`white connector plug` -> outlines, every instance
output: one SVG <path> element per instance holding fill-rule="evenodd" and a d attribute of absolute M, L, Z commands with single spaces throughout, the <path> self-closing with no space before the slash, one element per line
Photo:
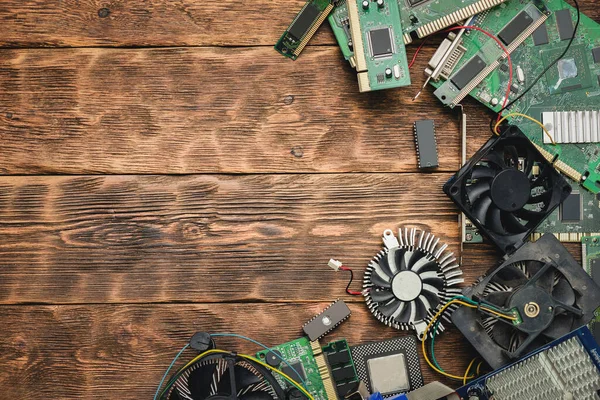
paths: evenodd
<path fill-rule="evenodd" d="M 342 262 L 334 259 L 330 259 L 328 263 L 328 266 L 334 270 L 337 271 L 343 266 Z"/>

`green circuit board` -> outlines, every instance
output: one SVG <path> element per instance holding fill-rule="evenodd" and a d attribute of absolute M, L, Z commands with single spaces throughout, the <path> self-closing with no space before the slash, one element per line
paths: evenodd
<path fill-rule="evenodd" d="M 296 60 L 316 31 L 325 20 L 333 9 L 333 3 L 329 0 L 308 0 L 278 41 L 274 46 L 275 50 L 286 57 Z"/>
<path fill-rule="evenodd" d="M 346 0 L 341 0 L 330 14 L 328 20 L 340 49 L 345 60 L 349 61 L 354 69 L 355 65 L 353 57 L 353 47 L 350 29 L 350 25 Z"/>
<path fill-rule="evenodd" d="M 594 50 L 600 48 L 600 25 L 581 13 L 579 26 L 572 45 L 567 55 L 554 65 L 536 85 L 504 114 L 515 112 L 522 113 L 544 122 L 544 113 L 568 112 L 578 118 L 583 118 L 584 125 L 597 123 L 600 106 L 600 50 Z M 512 51 L 513 83 L 509 100 L 513 100 L 548 66 L 564 51 L 572 34 L 576 19 L 576 10 L 563 0 L 552 0 L 524 2 L 517 0 L 510 0 L 496 8 L 477 16 L 474 25 L 496 34 L 501 40 L 511 36 L 505 28 L 530 26 L 541 18 L 545 19 L 537 29 Z M 481 69 L 475 63 L 477 56 L 488 67 L 503 54 L 496 42 L 479 32 L 471 31 L 460 37 L 460 45 L 451 57 L 450 73 L 438 80 L 430 82 L 436 89 L 434 93 L 439 100 L 451 107 L 459 103 L 464 95 L 470 95 L 494 111 L 500 111 L 508 85 L 509 73 L 507 60 L 503 59 L 479 84 L 471 85 L 481 78 L 475 74 Z M 510 122 L 515 123 L 541 150 L 546 158 L 553 161 L 556 168 L 564 174 L 594 193 L 600 192 L 600 147 L 597 140 L 583 138 L 581 142 L 546 143 L 542 129 L 535 123 L 521 117 L 509 117 Z"/>
<path fill-rule="evenodd" d="M 354 52 L 354 57 L 360 93 L 404 86 L 411 84 L 406 53 L 402 33 L 398 4 L 394 1 L 383 1 L 380 5 L 376 2 L 356 0 L 347 0 L 346 4 L 348 11 L 349 24 Z"/>
<path fill-rule="evenodd" d="M 338 397 L 343 400 L 348 393 L 348 392 L 355 388 L 359 380 L 353 360 L 351 356 L 349 345 L 345 339 L 332 342 L 322 347 L 322 349 L 326 357 L 331 370 L 332 377 Z"/>
<path fill-rule="evenodd" d="M 585 270 L 597 284 L 600 284 L 600 236 L 590 236 L 582 238 L 582 263 Z M 596 309 L 594 319 L 590 322 L 589 326 L 596 340 L 600 343 L 600 308 Z"/>
<path fill-rule="evenodd" d="M 317 400 L 328 400 L 325 387 L 311 346 L 311 342 L 305 337 L 297 339 L 271 348 L 280 352 L 283 359 L 285 359 L 294 369 L 300 373 L 306 384 L 304 386 L 307 391 Z M 284 362 L 277 367 L 297 382 L 301 382 L 301 380 Z M 257 353 L 256 355 L 259 359 L 264 360 L 269 352 L 268 349 Z M 284 389 L 290 385 L 278 375 L 274 375 Z"/>

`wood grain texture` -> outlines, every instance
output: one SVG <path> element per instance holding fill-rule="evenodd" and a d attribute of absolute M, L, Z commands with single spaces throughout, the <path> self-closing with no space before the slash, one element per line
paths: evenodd
<path fill-rule="evenodd" d="M 413 87 L 376 93 L 358 94 L 355 74 L 339 56 L 337 48 L 311 48 L 300 63 L 285 62 L 270 48 L 224 49 L 219 48 L 3 50 L 0 64 L 0 172 L 6 174 L 158 173 L 351 172 L 405 172 L 418 170 L 412 127 L 415 119 L 435 119 L 439 139 L 440 171 L 453 171 L 458 167 L 459 146 L 457 114 L 438 105 L 429 90 L 415 103 L 410 99 L 422 82 L 416 77 Z M 481 125 L 476 134 L 487 138 L 489 129 Z M 486 120 L 484 110 L 478 106 L 479 119 Z"/>
<path fill-rule="evenodd" d="M 207 1 L 178 0 L 174 1 L 146 0 L 115 0 L 109 1 L 87 0 L 66 0 L 50 2 L 42 0 L 4 0 L 0 6 L 0 18 L 3 28 L 0 37 L 0 46 L 38 47 L 57 46 L 215 46 L 274 45 L 304 3 L 304 0 L 268 1 L 241 0 Z M 311 44 L 335 44 L 329 27 L 325 26 L 319 30 Z M 600 19 L 600 10 L 595 1 L 580 1 L 582 11 L 592 18 Z"/>
<path fill-rule="evenodd" d="M 327 303 L 306 304 L 208 304 L 35 306 L 1 306 L 0 323 L 3 327 L 3 333 L 0 337 L 0 388 L 12 398 L 109 399 L 150 399 L 162 375 L 176 353 L 196 331 L 225 332 L 239 332 L 271 346 L 300 337 L 302 324 L 325 307 Z M 374 319 L 362 304 L 351 304 L 352 316 L 322 341 L 345 338 L 352 344 L 391 338 L 405 334 L 384 326 Z M 453 329 L 438 337 L 438 362 L 449 370 L 458 373 L 464 370 L 472 354 L 462 341 L 457 330 Z M 216 342 L 224 349 L 254 354 L 259 348 L 248 343 L 222 338 Z M 422 363 L 421 368 L 427 382 L 439 379 Z M 189 360 L 194 353 L 190 350 L 183 359 Z"/>
<path fill-rule="evenodd" d="M 0 181 L 0 303 L 36 303 L 166 302 L 173 301 L 204 302 L 235 301 L 326 301 L 342 294 L 348 279 L 346 274 L 333 272 L 326 264 L 330 257 L 341 259 L 360 273 L 382 246 L 381 235 L 385 229 L 408 225 L 420 226 L 440 236 L 454 252 L 459 252 L 457 215 L 453 205 L 439 189 L 449 175 L 395 174 L 321 174 L 311 175 L 208 176 L 2 177 Z M 361 287 L 358 275 L 356 286 Z"/>

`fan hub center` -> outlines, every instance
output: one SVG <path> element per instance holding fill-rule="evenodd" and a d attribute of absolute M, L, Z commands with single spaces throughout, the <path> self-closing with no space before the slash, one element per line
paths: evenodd
<path fill-rule="evenodd" d="M 409 302 L 415 300 L 420 294 L 422 290 L 422 281 L 418 274 L 412 271 L 404 270 L 395 275 L 392 281 L 392 291 L 395 297 L 402 301 Z"/>
<path fill-rule="evenodd" d="M 525 332 L 538 332 L 550 325 L 554 317 L 554 303 L 550 294 L 541 288 L 534 286 L 526 286 L 521 289 L 516 291 L 509 300 L 509 308 L 516 307 L 521 315 L 522 321 L 517 328 Z"/>
<path fill-rule="evenodd" d="M 531 191 L 530 183 L 528 178 L 523 172 L 516 169 L 505 169 L 496 175 L 493 180 L 491 186 L 491 197 L 495 205 L 503 211 L 512 212 L 521 209 L 526 204 L 530 197 Z"/>

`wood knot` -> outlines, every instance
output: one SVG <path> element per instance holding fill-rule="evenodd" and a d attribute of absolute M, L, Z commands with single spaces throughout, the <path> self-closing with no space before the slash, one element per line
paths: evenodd
<path fill-rule="evenodd" d="M 6 115 L 6 118 L 11 119 L 13 118 L 13 114 L 12 112 L 8 112 L 4 115 Z"/>
<path fill-rule="evenodd" d="M 109 16 L 110 14 L 110 9 L 105 7 L 98 10 L 98 16 L 101 18 L 105 18 Z"/>
<path fill-rule="evenodd" d="M 293 95 L 289 95 L 284 97 L 283 101 L 285 105 L 289 105 L 293 103 L 294 99 L 294 97 Z"/>
<path fill-rule="evenodd" d="M 296 146 L 292 148 L 290 153 L 295 157 L 298 158 L 302 158 L 303 156 L 303 150 L 302 146 Z"/>

